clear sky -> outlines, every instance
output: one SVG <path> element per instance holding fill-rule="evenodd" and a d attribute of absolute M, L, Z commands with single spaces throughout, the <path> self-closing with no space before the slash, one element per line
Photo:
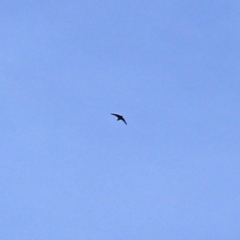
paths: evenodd
<path fill-rule="evenodd" d="M 71 0 L 2 0 L 0 4 L 0 102 L 1 106 L 0 117 L 0 240 L 182 240 L 240 240 L 240 52 L 240 0 L 234 0 Z M 116 121 L 111 112 L 121 113 L 126 118 L 128 125 Z"/>

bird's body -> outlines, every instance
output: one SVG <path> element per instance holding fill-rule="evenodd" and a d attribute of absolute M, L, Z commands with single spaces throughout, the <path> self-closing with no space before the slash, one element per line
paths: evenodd
<path fill-rule="evenodd" d="M 123 116 L 119 114 L 112 113 L 110 114 L 117 117 L 117 121 L 121 120 L 122 121 L 127 125 L 127 123 Z"/>

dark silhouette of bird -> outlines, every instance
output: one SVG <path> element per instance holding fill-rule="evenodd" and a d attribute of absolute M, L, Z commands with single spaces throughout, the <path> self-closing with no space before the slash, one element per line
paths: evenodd
<path fill-rule="evenodd" d="M 117 121 L 121 120 L 122 121 L 127 125 L 127 123 L 123 116 L 118 114 L 112 113 L 110 114 L 117 117 Z"/>

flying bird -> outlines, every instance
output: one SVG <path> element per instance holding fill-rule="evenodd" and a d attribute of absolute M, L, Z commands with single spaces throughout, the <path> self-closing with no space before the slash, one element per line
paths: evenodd
<path fill-rule="evenodd" d="M 122 121 L 127 125 L 127 123 L 123 116 L 118 114 L 112 113 L 110 114 L 117 117 L 117 121 L 121 120 Z"/>

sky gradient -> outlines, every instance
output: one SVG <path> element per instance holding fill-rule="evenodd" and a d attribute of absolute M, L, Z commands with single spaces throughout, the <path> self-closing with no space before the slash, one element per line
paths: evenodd
<path fill-rule="evenodd" d="M 240 106 L 240 2 L 236 0 L 195 0 L 191 1 L 167 0 L 115 1 L 105 0 L 79 1 L 35 0 L 2 0 L 0 4 L 0 27 L 1 31 L 0 76 L 1 131 L 0 144 L 0 240 L 133 240 L 204 240 L 208 239 L 229 240 L 240 240 Z M 110 112 L 122 113 L 128 123 L 117 122 Z"/>

